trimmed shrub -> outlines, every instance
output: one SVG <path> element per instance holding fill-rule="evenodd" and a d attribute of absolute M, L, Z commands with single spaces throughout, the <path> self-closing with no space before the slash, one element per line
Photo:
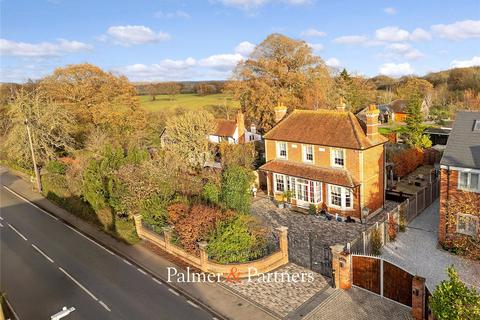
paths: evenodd
<path fill-rule="evenodd" d="M 217 185 L 212 182 L 207 182 L 204 186 L 202 192 L 202 199 L 208 203 L 210 204 L 214 204 L 215 205 L 219 203 L 220 197 L 220 190 Z"/>
<path fill-rule="evenodd" d="M 58 161 L 49 161 L 46 165 L 46 170 L 51 173 L 64 175 L 66 173 L 67 169 L 67 165 L 64 164 Z"/>
<path fill-rule="evenodd" d="M 266 253 L 267 243 L 264 230 L 260 228 L 254 219 L 251 216 L 241 215 L 234 218 L 224 221 L 219 222 L 210 236 L 208 240 L 207 252 L 210 258 L 220 263 L 238 263 L 247 262 L 261 257 Z"/>

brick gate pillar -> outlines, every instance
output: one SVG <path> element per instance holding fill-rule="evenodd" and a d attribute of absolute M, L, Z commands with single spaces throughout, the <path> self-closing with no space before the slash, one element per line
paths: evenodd
<path fill-rule="evenodd" d="M 208 270 L 208 254 L 206 251 L 207 245 L 209 244 L 205 241 L 203 241 L 198 244 L 200 253 L 200 269 L 205 272 L 209 271 Z"/>
<path fill-rule="evenodd" d="M 142 238 L 142 216 L 140 214 L 136 214 L 135 216 L 134 214 L 134 220 L 136 232 L 139 238 Z"/>
<path fill-rule="evenodd" d="M 171 226 L 165 226 L 167 227 L 163 227 L 164 238 L 165 246 L 165 250 L 170 253 L 171 251 L 171 243 L 172 239 L 173 227 Z"/>
<path fill-rule="evenodd" d="M 280 250 L 283 254 L 283 261 L 284 263 L 288 263 L 289 259 L 288 250 L 288 227 L 284 226 L 281 226 L 276 228 L 277 232 L 278 232 L 279 244 L 279 248 Z"/>
<path fill-rule="evenodd" d="M 414 320 L 420 320 L 424 319 L 425 309 L 425 278 L 416 276 L 412 280 L 412 316 Z"/>
<path fill-rule="evenodd" d="M 351 254 L 344 252 L 344 245 L 340 244 L 335 245 L 330 247 L 332 254 L 332 268 L 334 272 L 334 279 L 335 287 L 347 290 L 351 288 L 352 284 L 351 276 L 352 272 Z"/>

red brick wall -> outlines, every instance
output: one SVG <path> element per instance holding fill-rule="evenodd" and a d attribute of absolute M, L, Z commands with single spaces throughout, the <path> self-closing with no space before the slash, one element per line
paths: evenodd
<path fill-rule="evenodd" d="M 455 214 L 448 210 L 449 199 L 453 196 L 458 195 L 459 192 L 458 187 L 458 171 L 454 170 L 450 170 L 450 176 L 448 176 L 448 169 L 441 169 L 440 174 L 440 199 L 439 222 L 439 241 L 442 245 L 447 238 L 455 237 L 456 233 L 456 225 L 449 225 L 447 228 L 447 223 L 450 214 Z M 480 198 L 480 193 L 476 195 Z M 479 237 L 480 235 L 480 229 L 479 231 Z"/>

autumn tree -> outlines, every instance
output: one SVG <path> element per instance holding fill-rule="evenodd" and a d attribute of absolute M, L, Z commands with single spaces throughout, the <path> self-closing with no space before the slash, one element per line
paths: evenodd
<path fill-rule="evenodd" d="M 40 81 L 39 88 L 48 97 L 74 115 L 78 125 L 76 135 L 78 140 L 83 142 L 89 131 L 96 127 L 100 127 L 115 136 L 124 139 L 137 136 L 142 132 L 146 122 L 145 115 L 141 108 L 135 89 L 124 76 L 117 77 L 91 64 L 78 64 L 56 69 L 52 75 L 46 77 Z"/>
<path fill-rule="evenodd" d="M 76 124 L 74 117 L 68 110 L 64 110 L 61 106 L 52 100 L 39 90 L 28 92 L 20 89 L 17 93 L 8 111 L 8 116 L 11 122 L 7 132 L 4 148 L 9 158 L 24 166 L 30 166 L 31 162 L 31 156 L 28 138 L 25 123 L 26 120 L 30 126 L 34 150 L 37 161 L 41 164 L 45 163 L 49 160 L 56 159 L 60 153 L 71 151 L 76 145 L 71 133 Z"/>
<path fill-rule="evenodd" d="M 208 135 L 214 132 L 215 128 L 215 122 L 213 117 L 209 112 L 203 111 L 194 112 L 190 111 L 185 113 L 169 118 L 166 123 L 165 137 L 164 141 L 166 150 L 175 153 L 193 169 L 198 169 L 202 168 L 205 162 L 210 156 L 208 140 Z"/>
<path fill-rule="evenodd" d="M 412 98 L 419 97 L 423 101 L 424 99 L 429 106 L 431 103 L 432 96 L 433 90 L 433 85 L 426 80 L 412 77 L 410 77 L 403 81 L 397 86 L 396 90 L 397 96 L 401 99 L 409 100 Z"/>
<path fill-rule="evenodd" d="M 331 99 L 331 93 L 333 92 L 334 82 L 325 64 L 320 57 L 313 55 L 312 50 L 304 41 L 295 40 L 280 34 L 272 34 L 259 44 L 247 59 L 238 63 L 231 82 L 227 85 L 235 92 L 235 98 L 239 100 L 242 109 L 246 115 L 247 119 L 255 120 L 258 125 L 266 131 L 274 125 L 274 107 L 281 103 L 288 106 L 290 110 L 301 108 L 328 108 L 333 106 L 335 99 Z"/>
<path fill-rule="evenodd" d="M 182 86 L 180 83 L 174 82 L 167 82 L 163 84 L 164 89 L 166 94 L 170 96 L 170 100 L 175 101 L 178 94 L 180 94 L 181 88 L 182 90 Z"/>
<path fill-rule="evenodd" d="M 354 113 L 358 112 L 367 105 L 373 101 L 375 101 L 376 93 L 375 86 L 373 82 L 369 80 L 359 76 L 352 76 L 348 73 L 346 69 L 343 69 L 341 73 L 336 77 L 336 82 L 338 93 L 343 99 L 345 103 L 348 110 Z"/>
<path fill-rule="evenodd" d="M 158 93 L 158 85 L 154 83 L 153 83 L 146 85 L 146 91 L 150 97 L 151 102 L 156 100 L 156 96 Z"/>

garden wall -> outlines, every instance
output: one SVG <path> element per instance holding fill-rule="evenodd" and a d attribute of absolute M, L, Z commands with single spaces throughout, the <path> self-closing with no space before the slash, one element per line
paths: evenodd
<path fill-rule="evenodd" d="M 248 277 L 249 268 L 255 268 L 257 273 L 264 273 L 272 271 L 288 263 L 288 248 L 287 227 L 281 227 L 277 228 L 279 235 L 279 250 L 263 258 L 257 260 L 244 263 L 224 264 L 217 263 L 209 259 L 206 251 L 207 243 L 203 242 L 199 244 L 200 256 L 198 257 L 187 252 L 181 248 L 171 243 L 172 229 L 168 227 L 164 229 L 164 237 L 158 234 L 145 228 L 143 224 L 141 215 L 135 215 L 134 217 L 136 230 L 139 237 L 156 245 L 168 253 L 197 268 L 204 272 L 219 274 L 225 277 L 231 274 L 232 270 L 241 278 Z"/>

